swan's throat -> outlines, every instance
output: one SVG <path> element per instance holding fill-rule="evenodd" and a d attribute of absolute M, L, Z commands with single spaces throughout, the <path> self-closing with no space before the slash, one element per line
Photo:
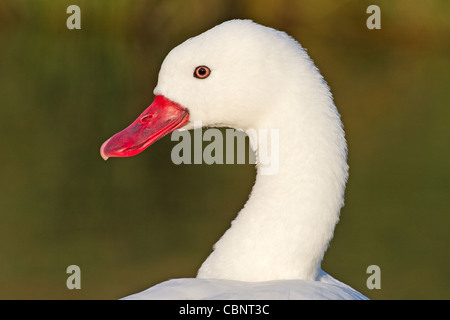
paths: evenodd
<path fill-rule="evenodd" d="M 275 175 L 262 174 L 262 168 L 258 166 L 256 180 L 248 201 L 233 222 L 231 227 L 216 244 L 212 253 L 203 264 L 198 273 L 198 278 L 214 278 L 247 281 L 262 281 L 284 279 L 315 279 L 320 269 L 321 262 L 339 217 L 339 212 L 343 204 L 343 196 L 347 177 L 346 146 L 344 134 L 338 113 L 330 97 L 324 102 L 312 103 L 306 108 L 285 108 L 285 110 L 292 110 L 292 114 L 279 112 L 277 117 L 271 117 L 271 122 L 265 128 L 279 130 L 279 167 Z M 291 119 L 302 119 L 295 122 Z M 307 114 L 301 110 L 308 110 Z"/>

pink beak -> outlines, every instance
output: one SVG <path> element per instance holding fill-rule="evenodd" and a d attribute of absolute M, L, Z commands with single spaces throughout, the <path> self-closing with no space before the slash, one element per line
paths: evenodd
<path fill-rule="evenodd" d="M 161 95 L 157 95 L 153 102 L 132 124 L 122 131 L 116 134 L 102 144 L 100 151 L 102 157 L 105 161 L 110 157 L 127 157 L 135 155 L 141 152 L 157 140 L 169 133 L 183 126 L 189 119 L 189 114 L 187 109 Z"/>

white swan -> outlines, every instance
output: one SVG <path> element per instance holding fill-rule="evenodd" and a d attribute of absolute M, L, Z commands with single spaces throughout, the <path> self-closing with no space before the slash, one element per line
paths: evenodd
<path fill-rule="evenodd" d="M 162 64 L 157 85 L 154 90 L 155 100 L 131 125 L 108 140 L 100 147 L 103 159 L 135 155 L 166 134 L 178 128 L 191 129 L 195 121 L 202 121 L 204 126 L 223 126 L 246 130 L 278 130 L 279 171 L 275 174 L 262 174 L 263 165 L 258 163 L 256 181 L 248 200 L 230 227 L 215 245 L 213 251 L 198 271 L 197 278 L 169 280 L 128 298 L 135 299 L 229 299 L 365 299 L 366 297 L 321 271 L 321 262 L 339 218 L 339 213 L 344 201 L 344 190 L 348 174 L 346 141 L 340 118 L 327 85 L 316 67 L 300 44 L 283 32 L 259 25 L 249 20 L 230 20 L 182 43 L 172 50 Z M 257 156 L 261 142 L 255 137 L 249 136 Z"/>

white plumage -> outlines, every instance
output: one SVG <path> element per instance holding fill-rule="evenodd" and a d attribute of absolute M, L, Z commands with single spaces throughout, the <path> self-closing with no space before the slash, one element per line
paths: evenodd
<path fill-rule="evenodd" d="M 333 278 L 322 271 L 319 277 L 316 281 L 310 280 L 277 280 L 257 282 L 248 282 L 231 280 L 213 279 L 185 278 L 169 280 L 154 286 L 142 292 L 123 298 L 123 300 L 368 300 L 365 296 L 339 281 Z"/>
<path fill-rule="evenodd" d="M 197 278 L 171 280 L 129 297 L 133 299 L 318 299 L 365 299 L 365 297 L 348 286 L 336 280 L 321 270 L 321 261 L 331 239 L 344 201 L 344 191 L 348 174 L 346 142 L 341 121 L 328 87 L 316 67 L 300 44 L 283 32 L 259 25 L 249 20 L 231 20 L 217 26 L 196 37 L 189 39 L 171 51 L 163 62 L 154 93 L 165 97 L 189 110 L 189 121 L 183 129 L 191 129 L 195 121 L 202 121 L 204 126 L 223 126 L 245 130 L 276 130 L 280 136 L 277 145 L 279 156 L 279 167 L 276 174 L 263 174 L 264 164 L 258 162 L 256 181 L 248 201 L 230 227 L 215 245 L 213 251 L 200 268 Z M 196 66 L 209 66 L 211 73 L 207 79 L 199 79 L 192 76 Z M 257 157 L 261 146 L 257 137 L 250 137 Z M 276 150 L 272 142 L 268 149 Z"/>

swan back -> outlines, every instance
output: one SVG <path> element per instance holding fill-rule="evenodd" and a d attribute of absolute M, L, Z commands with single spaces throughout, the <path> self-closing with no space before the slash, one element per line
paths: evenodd
<path fill-rule="evenodd" d="M 259 282 L 245 282 L 232 280 L 218 279 L 207 279 L 187 278 L 173 279 L 154 286 L 142 292 L 134 294 L 124 298 L 126 300 L 240 300 L 368 300 L 368 298 L 355 290 L 330 276 L 322 271 L 318 281 L 304 280 L 278 280 Z"/>

